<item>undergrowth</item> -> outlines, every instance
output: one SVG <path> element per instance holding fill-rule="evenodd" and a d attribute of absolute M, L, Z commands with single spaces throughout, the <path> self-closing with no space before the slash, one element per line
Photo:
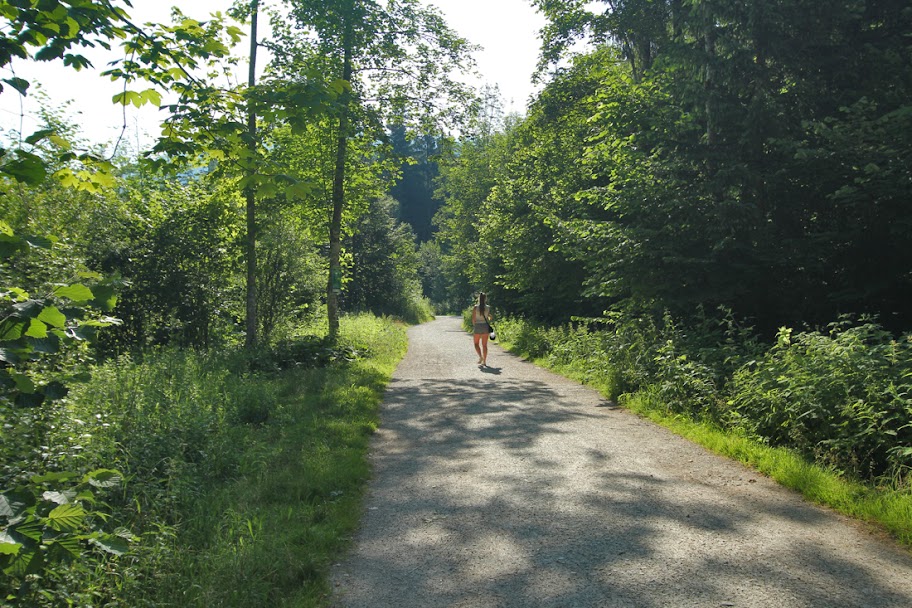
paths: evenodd
<path fill-rule="evenodd" d="M 242 352 L 202 354 L 169 349 L 147 354 L 139 360 L 124 358 L 97 367 L 90 382 L 74 391 L 55 412 L 45 412 L 40 442 L 45 461 L 31 460 L 31 466 L 87 471 L 103 466 L 118 469 L 126 479 L 121 489 L 105 495 L 108 528 L 127 528 L 136 538 L 124 555 L 65 564 L 24 581 L 0 577 L 0 605 L 45 607 L 66 605 L 123 607 L 164 606 L 319 606 L 327 593 L 327 569 L 358 521 L 363 485 L 369 474 L 365 453 L 378 421 L 378 408 L 384 386 L 407 348 L 404 329 L 390 321 L 362 315 L 343 319 L 339 343 L 335 347 L 306 336 L 252 358 Z M 4 470 L 7 480 L 33 471 Z"/>

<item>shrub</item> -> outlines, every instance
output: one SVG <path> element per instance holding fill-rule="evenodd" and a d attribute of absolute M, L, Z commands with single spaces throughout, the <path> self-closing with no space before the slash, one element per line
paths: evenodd
<path fill-rule="evenodd" d="M 776 344 L 758 362 L 742 367 L 734 376 L 732 404 L 744 427 L 773 445 L 788 445 L 831 466 L 868 478 L 896 472 L 912 464 L 912 380 L 912 339 L 908 336 L 898 340 L 873 322 L 856 326 L 834 325 L 829 333 L 807 332 L 795 334 L 785 327 L 780 330 Z"/>

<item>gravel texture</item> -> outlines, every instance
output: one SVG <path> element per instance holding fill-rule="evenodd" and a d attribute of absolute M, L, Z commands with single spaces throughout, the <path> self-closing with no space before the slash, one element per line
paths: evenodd
<path fill-rule="evenodd" d="M 456 317 L 442 317 L 409 330 L 410 348 L 389 385 L 371 455 L 375 475 L 369 487 L 362 525 L 345 560 L 333 569 L 331 606 L 344 607 L 714 607 L 912 607 L 912 556 L 882 535 L 825 509 L 819 508 L 750 469 L 715 455 L 604 400 L 597 392 L 525 362 L 492 344 L 488 368 L 479 369 L 471 341 Z"/>

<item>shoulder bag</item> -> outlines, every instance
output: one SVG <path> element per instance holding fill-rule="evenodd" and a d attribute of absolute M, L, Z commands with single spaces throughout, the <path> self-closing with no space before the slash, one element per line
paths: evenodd
<path fill-rule="evenodd" d="M 489 339 L 496 342 L 496 335 L 494 327 L 490 322 L 485 314 L 481 312 L 481 314 L 487 325 L 488 329 Z"/>

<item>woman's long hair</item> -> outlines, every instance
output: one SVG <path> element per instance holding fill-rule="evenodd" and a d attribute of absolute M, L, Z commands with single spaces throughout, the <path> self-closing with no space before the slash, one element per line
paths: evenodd
<path fill-rule="evenodd" d="M 478 307 L 480 313 L 484 315 L 486 308 L 486 294 L 482 292 L 479 294 Z"/>

